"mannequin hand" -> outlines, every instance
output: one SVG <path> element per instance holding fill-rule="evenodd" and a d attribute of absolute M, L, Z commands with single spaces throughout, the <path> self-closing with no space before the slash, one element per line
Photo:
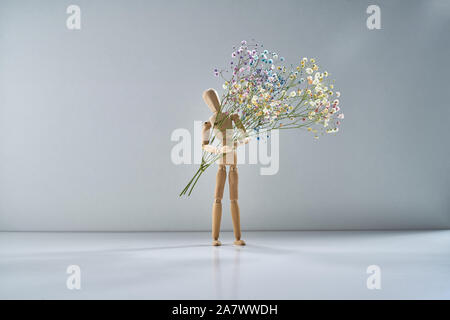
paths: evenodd
<path fill-rule="evenodd" d="M 216 147 L 209 145 L 203 145 L 202 148 L 204 150 L 207 152 L 215 154 L 218 154 L 218 151 Z"/>
<path fill-rule="evenodd" d="M 233 147 L 229 146 L 226 145 L 226 146 L 221 147 L 220 149 L 220 153 L 228 153 L 233 151 Z"/>
<path fill-rule="evenodd" d="M 251 138 L 247 137 L 246 138 L 238 140 L 237 143 L 238 141 L 238 145 L 244 145 L 249 143 L 250 139 Z"/>

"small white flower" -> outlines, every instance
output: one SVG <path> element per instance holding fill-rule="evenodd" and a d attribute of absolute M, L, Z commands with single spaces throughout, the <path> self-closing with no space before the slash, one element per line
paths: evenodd
<path fill-rule="evenodd" d="M 310 68 L 306 68 L 306 73 L 308 74 L 312 74 L 313 72 L 314 71 Z"/>
<path fill-rule="evenodd" d="M 327 129 L 326 132 L 329 133 L 334 133 L 339 131 L 339 128 L 329 128 L 331 129 Z"/>

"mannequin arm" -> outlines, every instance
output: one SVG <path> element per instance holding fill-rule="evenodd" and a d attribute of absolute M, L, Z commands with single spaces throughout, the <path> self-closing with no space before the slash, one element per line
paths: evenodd
<path fill-rule="evenodd" d="M 238 129 L 244 133 L 246 136 L 246 130 L 241 121 L 238 114 L 233 114 L 231 117 L 231 118 Z"/>
<path fill-rule="evenodd" d="M 209 145 L 209 138 L 210 134 L 211 124 L 209 121 L 207 121 L 203 123 L 202 134 L 202 149 L 207 152 L 215 154 L 219 153 L 218 152 L 217 148 L 211 145 Z"/>
<path fill-rule="evenodd" d="M 209 144 L 209 138 L 210 134 L 211 124 L 209 121 L 205 121 L 203 124 L 202 131 L 202 146 L 204 146 Z"/>
<path fill-rule="evenodd" d="M 208 121 L 209 122 L 204 122 L 202 130 L 202 149 L 206 151 L 207 152 L 215 154 L 227 153 L 232 151 L 232 148 L 228 146 L 224 146 L 219 149 L 209 144 L 209 139 L 211 127 L 211 123 Z"/>
<path fill-rule="evenodd" d="M 233 114 L 232 117 L 231 117 L 235 125 L 238 129 L 240 133 L 240 136 L 238 140 L 238 145 L 247 144 L 249 141 L 248 135 L 245 128 L 242 123 L 240 119 L 238 114 Z"/>

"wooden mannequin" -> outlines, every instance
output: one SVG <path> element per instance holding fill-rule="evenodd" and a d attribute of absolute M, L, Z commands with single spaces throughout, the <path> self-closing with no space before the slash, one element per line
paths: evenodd
<path fill-rule="evenodd" d="M 237 159 L 235 149 L 238 143 L 233 143 L 232 135 L 233 129 L 233 124 L 245 134 L 245 129 L 241 122 L 238 114 L 227 115 L 221 112 L 219 98 L 217 92 L 213 89 L 208 89 L 203 94 L 203 98 L 206 103 L 213 113 L 209 120 L 204 123 L 202 133 L 202 147 L 205 151 L 217 154 L 222 154 L 218 161 L 219 165 L 216 180 L 215 193 L 212 214 L 212 237 L 214 246 L 220 246 L 222 242 L 218 241 L 222 214 L 222 201 L 226 176 L 226 165 L 230 166 L 228 175 L 231 206 L 231 213 L 235 238 L 234 244 L 242 246 L 246 243 L 241 239 L 240 216 L 240 212 L 238 202 L 238 182 Z M 219 150 L 209 144 L 209 135 L 212 127 L 217 137 L 222 139 L 222 146 Z"/>

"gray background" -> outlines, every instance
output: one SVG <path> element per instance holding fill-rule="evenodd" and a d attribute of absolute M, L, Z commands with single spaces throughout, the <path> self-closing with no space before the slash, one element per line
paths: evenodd
<path fill-rule="evenodd" d="M 316 141 L 304 131 L 281 132 L 280 169 L 276 176 L 261 176 L 257 165 L 240 166 L 240 203 L 243 229 L 251 230 L 450 228 L 449 108 L 448 103 L 450 1 L 99 1 L 1 1 L 0 5 L 0 230 L 76 230 L 80 231 L 179 230 L 209 230 L 215 171 L 211 170 L 201 179 L 191 199 L 178 198 L 178 194 L 195 170 L 195 165 L 175 166 L 170 159 L 172 131 L 177 128 L 193 129 L 193 121 L 209 118 L 209 110 L 201 99 L 202 90 L 222 84 L 212 74 L 212 68 L 227 65 L 232 45 L 243 39 L 254 38 L 293 61 L 302 56 L 314 56 L 331 72 L 343 94 L 341 101 L 346 118 L 339 134 Z M 82 30 L 70 32 L 66 27 L 66 7 L 77 3 L 82 9 Z M 369 31 L 366 27 L 366 8 L 370 3 L 381 6 L 382 30 Z M 223 227 L 229 230 L 231 225 L 226 194 Z"/>

